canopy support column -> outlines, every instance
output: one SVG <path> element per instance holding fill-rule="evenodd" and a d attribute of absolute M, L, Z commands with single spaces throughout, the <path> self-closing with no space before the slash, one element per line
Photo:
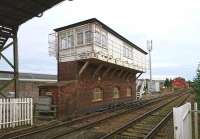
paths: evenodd
<path fill-rule="evenodd" d="M 15 98 L 18 97 L 19 93 L 18 95 L 19 88 L 19 84 L 18 80 L 19 76 L 18 61 L 18 42 L 17 33 L 17 29 L 14 35 L 13 42 L 14 42 L 13 46 L 13 50 L 14 64 L 14 80 L 15 94 Z"/>
<path fill-rule="evenodd" d="M 12 70 L 10 71 L 6 70 L 0 71 L 1 74 L 9 74 L 9 78 L 12 78 L 4 84 L 2 85 L 0 85 L 0 95 L 6 97 L 6 96 L 3 92 L 3 90 L 7 87 L 12 84 L 14 87 L 15 97 L 19 96 L 18 95 L 19 88 L 17 87 L 19 86 L 18 83 L 19 72 L 18 67 L 18 41 L 17 37 L 18 27 L 17 27 L 14 29 L 13 29 L 6 27 L 0 25 L 0 37 L 1 41 L 0 46 L 0 60 L 4 60 Z M 11 48 L 9 47 L 13 47 L 13 61 L 9 60 L 9 58 L 5 55 L 3 53 L 7 48 Z M 8 45 L 7 42 L 9 40 L 11 41 Z"/>

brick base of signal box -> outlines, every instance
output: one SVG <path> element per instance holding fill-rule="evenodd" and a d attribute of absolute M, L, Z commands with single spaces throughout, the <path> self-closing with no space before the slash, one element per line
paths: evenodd
<path fill-rule="evenodd" d="M 40 91 L 40 96 L 50 95 L 52 96 L 53 104 L 57 105 L 57 113 L 58 119 L 65 119 L 72 116 L 82 113 L 84 113 L 95 110 L 96 108 L 118 102 L 123 101 L 135 100 L 136 96 L 136 88 L 135 90 L 136 85 L 135 80 L 137 71 L 115 65 L 110 64 L 97 60 L 89 60 L 87 61 L 65 62 L 59 64 L 58 77 L 58 82 L 54 84 L 50 84 L 44 85 L 39 87 Z M 103 99 L 100 101 L 93 101 L 93 93 L 95 88 L 101 88 L 103 91 Z M 119 98 L 113 98 L 113 91 L 114 87 L 119 87 Z M 131 88 L 131 96 L 127 96 L 127 88 Z M 86 65 L 86 62 L 88 62 L 87 66 L 83 69 L 84 65 Z M 82 72 L 80 75 L 80 70 Z"/>

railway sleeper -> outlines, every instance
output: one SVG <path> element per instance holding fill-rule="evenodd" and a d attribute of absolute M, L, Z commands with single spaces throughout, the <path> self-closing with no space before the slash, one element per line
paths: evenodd
<path fill-rule="evenodd" d="M 114 138 L 114 139 L 137 139 L 134 137 L 132 137 L 124 135 L 116 135 Z M 113 139 L 113 138 L 109 138 L 109 139 Z"/>
<path fill-rule="evenodd" d="M 152 118 L 153 119 L 156 121 L 157 121 L 163 118 L 164 117 L 166 116 L 160 117 L 162 116 L 159 116 L 150 115 L 144 119 L 144 122 L 152 122 Z"/>
<path fill-rule="evenodd" d="M 163 114 L 159 113 L 152 113 L 151 116 L 156 117 L 161 117 L 162 118 L 166 116 L 166 115 L 162 113 Z"/>
<path fill-rule="evenodd" d="M 150 128 L 144 127 L 140 127 L 136 126 L 138 127 L 134 127 L 134 129 L 139 130 L 141 130 L 148 131 L 152 129 L 152 127 Z"/>
<path fill-rule="evenodd" d="M 139 129 L 131 128 L 129 129 L 128 129 L 124 132 L 134 133 L 132 134 L 137 133 L 146 134 L 150 131 L 152 131 L 150 129 L 148 130 Z"/>
<path fill-rule="evenodd" d="M 132 129 L 128 129 L 124 132 L 127 136 L 128 133 L 130 136 L 135 136 L 136 134 L 136 136 L 140 135 L 144 136 L 148 134 L 151 130 L 151 129 L 146 130 L 142 129 L 130 128 Z M 123 136 L 123 133 L 122 134 Z"/>
<path fill-rule="evenodd" d="M 151 130 L 151 128 L 149 128 L 143 127 L 145 128 L 141 127 L 134 127 L 129 129 L 132 129 L 129 131 L 133 131 L 140 130 L 145 132 Z M 129 130 L 128 128 L 127 130 Z"/>
<path fill-rule="evenodd" d="M 151 129 L 155 126 L 151 125 L 146 125 L 139 123 L 141 124 L 136 124 L 138 125 L 133 127 L 135 128 L 138 129 L 136 128 L 140 129 L 143 128 L 141 129 L 147 130 Z"/>
<path fill-rule="evenodd" d="M 45 135 L 46 137 L 44 138 L 51 138 L 53 136 L 57 135 L 59 132 L 59 134 L 65 132 L 69 132 L 69 133 L 74 130 L 75 130 L 75 128 L 69 127 L 64 127 L 62 128 L 57 130 L 55 134 L 55 130 L 54 132 L 49 132 Z"/>
<path fill-rule="evenodd" d="M 119 135 L 125 136 L 123 135 L 127 136 L 132 137 L 139 139 L 137 138 L 143 138 L 147 135 L 143 134 L 137 133 L 132 134 L 134 133 L 132 133 L 125 132 Z"/>
<path fill-rule="evenodd" d="M 160 132 L 156 134 L 156 136 L 161 137 L 166 137 L 167 135 L 167 133 L 165 132 Z"/>
<path fill-rule="evenodd" d="M 140 123 L 140 125 L 154 125 L 161 121 L 161 119 L 151 119 L 151 121 L 144 121 Z M 134 125 L 137 126 L 138 124 Z"/>

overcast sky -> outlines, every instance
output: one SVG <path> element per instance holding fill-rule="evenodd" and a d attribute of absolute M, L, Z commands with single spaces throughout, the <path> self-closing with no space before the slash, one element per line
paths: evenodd
<path fill-rule="evenodd" d="M 20 26 L 18 37 L 19 37 L 19 66 L 20 72 L 48 73 L 52 74 L 56 74 L 57 70 L 56 59 L 48 56 L 48 34 L 53 32 L 53 29 L 59 27 L 71 24 L 80 21 L 95 17 L 112 28 L 120 34 L 140 47 L 146 50 L 146 40 L 153 40 L 152 62 L 153 78 L 167 77 L 166 76 L 170 77 L 181 76 L 187 79 L 192 79 L 194 78 L 197 65 L 200 60 L 200 4 L 199 0 L 122 0 L 75 0 L 71 2 L 66 1 L 45 12 L 42 18 L 34 18 Z M 0 63 L 0 68 L 5 67 L 5 64 Z M 9 49 L 6 54 L 10 55 Z"/>

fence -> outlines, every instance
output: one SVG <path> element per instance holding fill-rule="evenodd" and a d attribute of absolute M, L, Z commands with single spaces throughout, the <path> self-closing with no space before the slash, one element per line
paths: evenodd
<path fill-rule="evenodd" d="M 33 123 L 33 102 L 32 98 L 0 98 L 0 129 L 11 128 L 18 127 L 16 126 L 28 125 L 32 125 Z"/>
<path fill-rule="evenodd" d="M 191 112 L 191 104 L 189 103 L 187 103 L 177 108 L 173 108 L 174 127 L 174 138 L 177 139 L 192 139 L 192 129 Z"/>
<path fill-rule="evenodd" d="M 174 138 L 177 139 L 190 139 L 195 138 L 193 139 L 198 139 L 198 114 L 200 111 L 198 111 L 197 107 L 197 103 L 194 103 L 194 110 L 191 110 L 191 103 L 187 103 L 177 108 L 173 108 L 173 112 L 174 128 Z M 192 112 L 194 112 L 194 122 L 192 123 Z M 194 125 L 192 129 L 192 125 L 193 123 Z M 192 130 L 194 128 L 194 132 L 192 132 Z M 194 133 L 193 137 L 192 134 L 192 133 Z"/>

